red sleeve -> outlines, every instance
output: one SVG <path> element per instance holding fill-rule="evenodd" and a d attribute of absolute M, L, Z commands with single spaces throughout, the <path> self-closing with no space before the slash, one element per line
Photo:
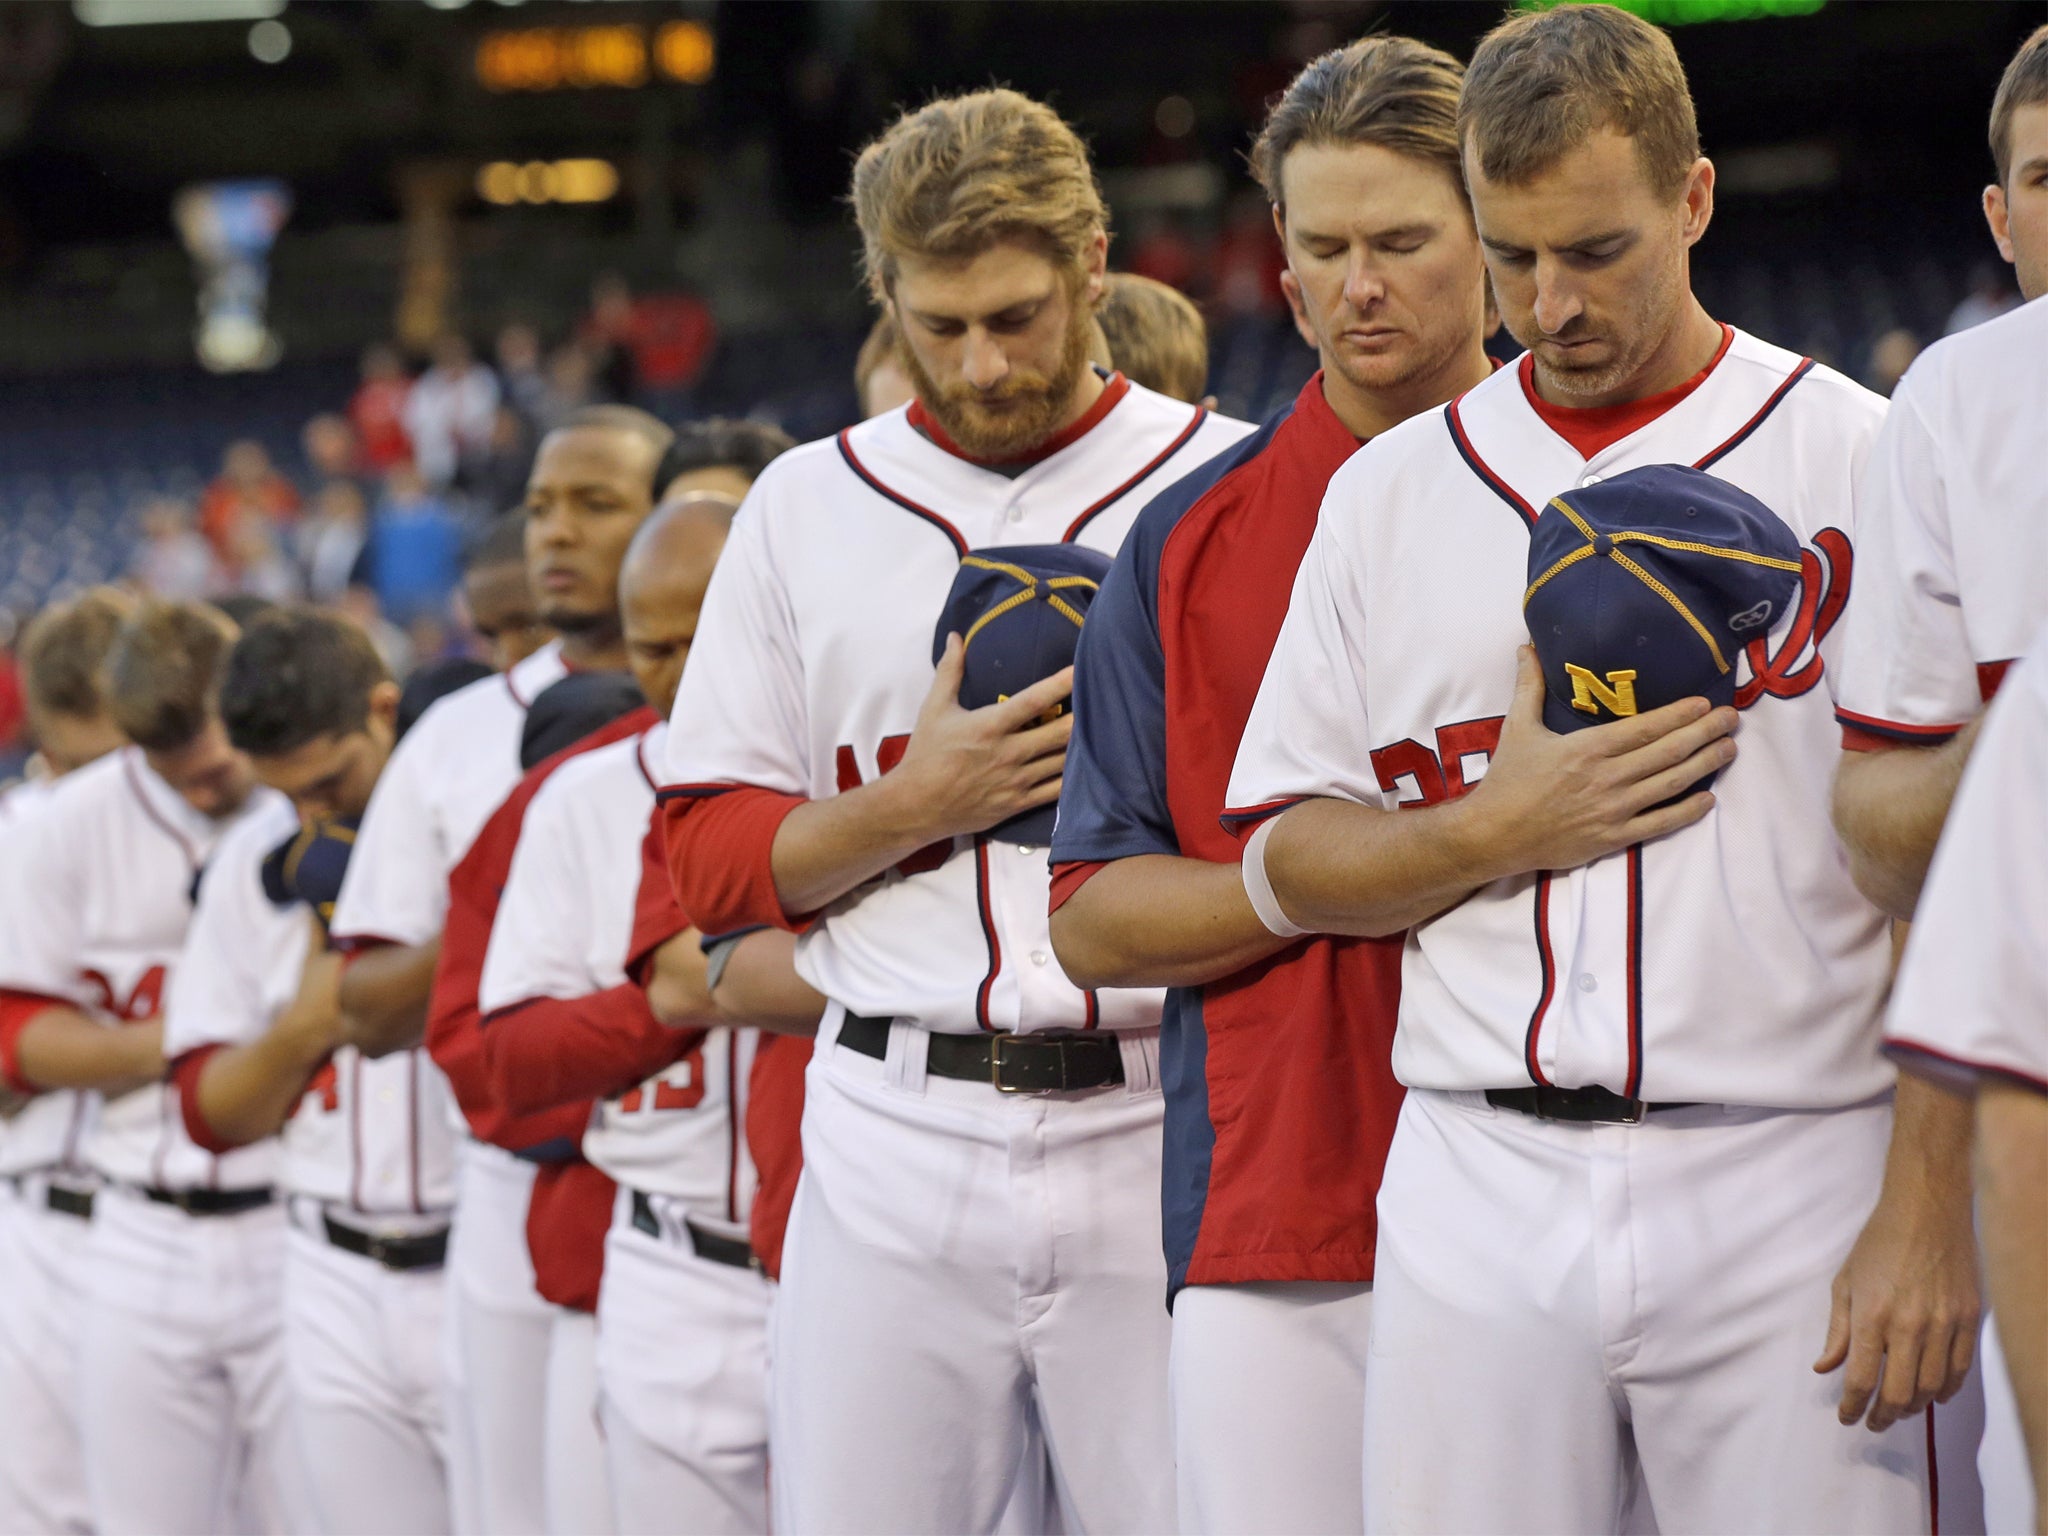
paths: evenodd
<path fill-rule="evenodd" d="M 789 1216 L 802 1167 L 800 1128 L 804 1099 L 805 1074 L 814 1048 L 808 1038 L 762 1034 L 749 1078 L 745 1131 L 749 1153 L 756 1166 L 758 1183 L 750 1214 L 750 1242 L 768 1277 L 779 1279 L 780 1259 Z"/>
<path fill-rule="evenodd" d="M 199 1082 L 208 1061 L 224 1047 L 220 1042 L 197 1047 L 180 1055 L 170 1063 L 168 1077 L 176 1092 L 185 1130 L 192 1141 L 204 1151 L 219 1156 L 235 1150 L 239 1144 L 222 1138 L 204 1117 L 198 1102 Z"/>
<path fill-rule="evenodd" d="M 1077 861 L 1054 864 L 1052 873 L 1049 912 L 1056 912 L 1084 885 L 1105 867 L 1108 861 Z"/>
<path fill-rule="evenodd" d="M 676 900 L 668 869 L 663 812 L 656 808 L 641 846 L 641 872 L 637 889 L 632 932 L 625 965 L 626 972 L 638 984 L 645 985 L 645 963 L 662 944 L 690 926 L 689 920 Z"/>
<path fill-rule="evenodd" d="M 63 999 L 31 992 L 0 989 L 0 1083 L 17 1094 L 31 1095 L 44 1091 L 24 1076 L 19 1066 L 17 1053 L 19 1038 L 31 1021 L 53 1008 L 72 1009 L 74 1005 Z"/>
<path fill-rule="evenodd" d="M 610 1225 L 616 1184 L 601 1170 L 581 1159 L 542 1166 L 537 1173 L 526 1224 L 526 1236 L 539 1294 L 554 1305 L 594 1314 L 602 1277 L 605 1236 Z"/>
<path fill-rule="evenodd" d="M 723 933 L 749 927 L 770 926 L 801 932 L 805 921 L 786 913 L 775 890 L 771 861 L 774 839 L 782 822 L 805 798 L 742 785 L 710 792 L 671 789 L 663 791 L 661 808 L 669 874 L 678 903 L 704 933 Z"/>
<path fill-rule="evenodd" d="M 668 1029 L 655 1018 L 640 987 L 629 983 L 574 999 L 537 998 L 495 1011 L 484 1019 L 481 1033 L 486 1067 L 494 1099 L 515 1115 L 529 1115 L 571 1102 L 583 1105 L 627 1091 L 702 1044 L 704 1032 Z"/>

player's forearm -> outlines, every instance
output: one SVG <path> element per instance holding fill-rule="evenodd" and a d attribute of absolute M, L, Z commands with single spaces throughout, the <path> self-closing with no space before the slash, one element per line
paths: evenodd
<path fill-rule="evenodd" d="M 15 1048 L 18 1073 L 38 1090 L 85 1089 L 116 1096 L 162 1078 L 165 1069 L 160 1019 L 117 1026 L 103 1025 L 70 1008 L 51 1008 L 23 1027 Z"/>
<path fill-rule="evenodd" d="M 1848 852 L 1852 879 L 1864 896 L 1893 918 L 1910 920 L 1978 727 L 1974 723 L 1942 746 L 1843 752 L 1833 792 L 1833 822 Z"/>
<path fill-rule="evenodd" d="M 1265 846 L 1265 871 L 1284 912 L 1296 924 L 1315 932 L 1364 937 L 1383 937 L 1401 933 L 1449 909 L 1486 883 L 1519 872 L 1502 857 L 1469 796 L 1442 805 L 1390 812 L 1339 800 L 1310 799 L 1284 813 Z"/>
<path fill-rule="evenodd" d="M 199 1075 L 194 1093 L 198 1114 L 221 1142 L 239 1147 L 276 1134 L 290 1117 L 310 1082 L 330 1053 L 326 1042 L 290 1029 L 275 1029 L 255 1041 L 219 1050 L 207 1059 Z"/>
<path fill-rule="evenodd" d="M 775 890 L 786 914 L 797 916 L 815 912 L 945 835 L 930 823 L 913 784 L 897 772 L 844 793 L 799 805 L 779 823 L 772 848 L 771 865 Z"/>
<path fill-rule="evenodd" d="M 439 936 L 419 946 L 392 945 L 371 949 L 352 958 L 340 982 L 340 1006 L 346 1020 L 346 1040 L 366 1056 L 374 1058 L 417 1045 L 422 1041 L 440 943 Z"/>
<path fill-rule="evenodd" d="M 1980 1216 L 1991 1303 L 2034 1471 L 2037 1529 L 2048 1527 L 2048 1454 L 2048 1197 L 2048 1094 L 1994 1081 L 1982 1088 L 1977 1100 L 1977 1166 L 1981 1189 Z"/>
<path fill-rule="evenodd" d="M 1228 976 L 1286 947 L 1291 941 L 1272 934 L 1261 922 L 1245 893 L 1240 866 L 1166 855 L 1148 855 L 1112 861 L 1091 877 L 1051 916 L 1052 945 L 1068 977 L 1081 987 L 1136 986 L 1194 986 Z"/>
<path fill-rule="evenodd" d="M 710 995 L 723 1021 L 799 1036 L 814 1036 L 828 1000 L 797 975 L 793 967 L 797 936 L 781 930 L 764 929 L 740 939 Z"/>

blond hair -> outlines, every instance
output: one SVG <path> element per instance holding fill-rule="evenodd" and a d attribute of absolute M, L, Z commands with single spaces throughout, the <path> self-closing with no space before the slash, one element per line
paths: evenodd
<path fill-rule="evenodd" d="M 2048 103 L 2048 23 L 2035 30 L 2022 45 L 2003 73 L 1994 98 L 1990 122 L 1989 136 L 1998 186 L 2005 187 L 2011 171 L 2011 137 L 2012 117 L 2020 107 Z"/>
<path fill-rule="evenodd" d="M 151 751 L 176 751 L 197 739 L 217 712 L 217 698 L 229 655 L 238 635 L 235 625 L 223 612 L 205 603 L 158 601 L 143 602 L 123 623 L 108 654 L 104 675 L 109 710 L 117 726 L 132 742 Z"/>
<path fill-rule="evenodd" d="M 1103 298 L 1095 313 L 1114 366 L 1137 384 L 1191 404 L 1201 400 L 1209 369 L 1209 349 L 1205 322 L 1198 308 L 1181 292 L 1164 283 L 1137 274 L 1119 273 L 1107 276 Z"/>
<path fill-rule="evenodd" d="M 1701 154 L 1693 102 L 1680 60 L 1666 32 L 1610 4 L 1576 4 L 1512 17 L 1485 35 L 1467 67 L 1458 120 L 1461 143 L 1488 181 L 1520 186 L 1541 175 L 1597 131 L 1608 127 L 1631 139 L 1649 183 L 1660 195 L 1677 196 Z"/>
<path fill-rule="evenodd" d="M 104 586 L 88 589 L 69 601 L 45 608 L 27 627 L 19 653 L 25 694 L 31 707 L 46 714 L 93 720 L 107 711 L 100 673 L 121 625 L 134 608 L 134 598 L 118 589 Z"/>
<path fill-rule="evenodd" d="M 878 300 L 887 300 L 901 258 L 971 259 L 1004 239 L 1028 239 L 1061 265 L 1079 266 L 1094 240 L 1107 231 L 1107 213 L 1086 148 L 1077 133 L 1050 108 L 1011 89 L 991 89 L 933 101 L 903 115 L 861 151 L 854 170 L 851 197 L 862 238 L 865 275 Z"/>
<path fill-rule="evenodd" d="M 1463 188 L 1457 121 L 1463 66 L 1446 52 L 1403 36 L 1370 36 L 1311 59 L 1274 103 L 1248 157 L 1252 173 L 1276 208 L 1284 203 L 1283 166 L 1290 151 L 1303 146 L 1369 144 L 1440 165 Z"/>

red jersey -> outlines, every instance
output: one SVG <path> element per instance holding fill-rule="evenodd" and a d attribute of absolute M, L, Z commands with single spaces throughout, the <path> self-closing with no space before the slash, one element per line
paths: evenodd
<path fill-rule="evenodd" d="M 1327 405 L 1320 373 L 1261 430 L 1165 491 L 1142 512 L 1089 614 L 1076 661 L 1075 720 L 1052 849 L 1055 909 L 1108 861 L 1157 853 L 1235 864 L 1241 847 L 1220 821 L 1233 762 L 1331 476 L 1360 445 Z M 1376 1192 L 1402 1095 L 1389 1063 L 1398 1008 L 1401 940 L 1306 940 L 1217 983 L 1169 991 L 1161 1029 L 1161 1070 L 1166 1099 L 1163 1211 L 1170 1294 L 1186 1284 L 1280 1281 L 1367 1282 L 1373 1277 Z"/>

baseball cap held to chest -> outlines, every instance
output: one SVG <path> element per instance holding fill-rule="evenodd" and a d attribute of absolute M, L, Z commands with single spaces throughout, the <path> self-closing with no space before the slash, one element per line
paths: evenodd
<path fill-rule="evenodd" d="M 1086 613 L 1111 565 L 1109 556 L 1078 544 L 993 547 L 964 555 L 934 630 L 933 662 L 943 655 L 948 634 L 961 633 L 965 642 L 964 671 L 958 703 L 970 710 L 1001 702 L 1072 664 Z M 988 832 L 990 838 L 1023 846 L 1049 846 L 1056 810 L 1049 804 L 1014 816 Z"/>
<path fill-rule="evenodd" d="M 1532 529 L 1523 612 L 1546 680 L 1545 723 L 1562 733 L 1644 712 L 1689 697 L 1704 697 L 1717 706 L 1733 702 L 1738 657 L 1749 642 L 1764 638 L 1797 597 L 1801 581 L 1801 545 L 1790 527 L 1761 501 L 1725 481 L 1693 468 L 1661 464 L 1632 470 L 1552 498 Z"/>

